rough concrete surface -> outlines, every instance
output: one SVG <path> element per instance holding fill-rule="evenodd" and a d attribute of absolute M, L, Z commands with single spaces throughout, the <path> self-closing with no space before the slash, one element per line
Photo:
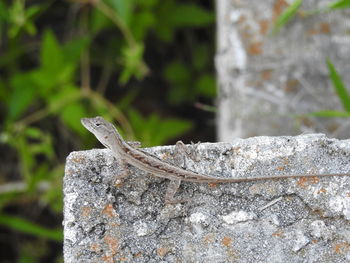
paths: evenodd
<path fill-rule="evenodd" d="M 182 183 L 177 196 L 189 200 L 184 203 L 170 205 L 164 203 L 164 198 L 167 180 L 150 176 L 129 165 L 131 173 L 124 181 L 116 180 L 117 175 L 123 172 L 109 150 L 95 150 L 72 152 L 67 159 L 64 183 L 64 253 L 65 263 L 78 262 L 207 262 L 215 263 L 232 262 L 350 262 L 350 177 L 305 177 L 297 179 L 268 180 L 245 183 L 213 184 Z M 202 173 L 220 177 L 233 177 L 325 173 L 350 173 L 350 140 L 329 139 L 320 134 L 293 137 L 258 137 L 246 139 L 237 139 L 230 143 L 202 143 L 196 150 L 197 158 L 184 157 L 182 166 Z M 162 159 L 171 162 L 173 158 L 173 146 L 164 146 L 146 149 Z"/>
<path fill-rule="evenodd" d="M 217 45 L 216 66 L 218 74 L 218 133 L 220 141 L 230 141 L 234 138 L 239 138 L 263 135 L 294 135 L 306 132 L 321 132 L 337 138 L 348 138 L 348 132 L 350 125 L 350 119 L 340 118 L 317 118 L 304 114 L 322 110 L 344 110 L 341 101 L 336 94 L 329 76 L 326 59 L 330 59 L 341 76 L 346 86 L 350 88 L 350 8 L 309 15 L 305 13 L 320 8 L 325 8 L 332 0 L 304 0 L 299 10 L 277 34 L 271 34 L 275 21 L 294 0 L 266 0 L 262 1 L 250 0 L 217 0 Z"/>

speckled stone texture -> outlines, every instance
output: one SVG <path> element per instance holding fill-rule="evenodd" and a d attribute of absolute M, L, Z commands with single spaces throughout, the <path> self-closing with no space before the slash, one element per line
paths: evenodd
<path fill-rule="evenodd" d="M 123 180 L 117 180 L 118 174 L 122 174 L 121 167 L 108 149 L 72 152 L 67 159 L 64 183 L 64 251 L 65 263 L 88 262 L 196 262 L 221 263 L 226 262 L 279 262 L 350 262 L 350 177 L 305 177 L 297 179 L 268 180 L 245 183 L 217 184 L 182 183 L 177 196 L 188 201 L 184 203 L 170 205 L 163 202 L 168 180 L 150 176 L 132 166 L 127 167 L 131 174 Z M 350 173 L 350 140 L 341 140 L 329 139 L 319 133 L 294 137 L 258 137 L 246 139 L 237 139 L 229 143 L 203 143 L 197 148 L 195 157 L 184 156 L 181 165 L 188 169 L 218 177 L 249 177 L 309 173 Z M 173 145 L 146 149 L 165 161 L 174 162 Z"/>
<path fill-rule="evenodd" d="M 340 9 L 330 12 L 322 12 L 318 14 L 306 15 L 310 11 L 324 8 L 336 0 L 304 0 L 299 10 L 277 34 L 271 34 L 275 21 L 294 0 L 216 0 L 217 26 L 217 44 L 216 65 L 218 81 L 218 116 L 217 121 L 219 141 L 229 141 L 238 137 L 243 138 L 264 135 L 296 135 L 302 133 L 321 132 L 337 138 L 349 138 L 350 118 L 317 118 L 305 114 L 321 110 L 344 110 L 343 106 L 334 89 L 329 76 L 326 59 L 330 59 L 341 76 L 346 87 L 350 88 L 350 8 Z"/>

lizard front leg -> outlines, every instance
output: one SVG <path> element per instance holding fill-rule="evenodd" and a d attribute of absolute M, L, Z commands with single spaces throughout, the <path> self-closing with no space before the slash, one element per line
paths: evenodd
<path fill-rule="evenodd" d="M 175 147 L 175 156 L 182 156 L 184 159 L 186 155 L 187 156 L 196 162 L 199 162 L 200 157 L 199 159 L 197 148 L 199 147 L 200 143 L 200 142 L 195 143 L 191 142 L 191 148 L 190 148 L 185 144 L 181 141 L 177 141 Z"/>
<path fill-rule="evenodd" d="M 165 198 L 165 203 L 170 204 L 174 204 L 179 203 L 186 202 L 186 200 L 178 199 L 174 198 L 174 196 L 176 193 L 181 183 L 181 180 L 179 179 L 175 179 L 177 180 L 170 180 L 169 184 L 166 191 Z"/>
<path fill-rule="evenodd" d="M 199 144 L 199 143 L 192 145 L 192 149 L 189 149 L 182 141 L 178 141 L 175 146 L 174 155 L 174 161 L 177 165 L 181 167 L 181 166 L 185 165 L 186 156 L 193 157 L 194 153 L 197 148 Z M 181 183 L 181 179 L 172 179 L 170 181 L 166 191 L 165 198 L 165 202 L 168 204 L 173 204 L 178 203 L 187 202 L 187 200 L 173 198 L 176 193 Z"/>

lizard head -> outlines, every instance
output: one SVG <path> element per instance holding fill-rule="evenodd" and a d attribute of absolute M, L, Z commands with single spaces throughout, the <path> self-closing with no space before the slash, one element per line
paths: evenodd
<path fill-rule="evenodd" d="M 105 147 L 110 148 L 110 146 L 115 138 L 116 131 L 114 126 L 103 118 L 104 117 L 96 116 L 98 117 L 88 118 L 82 118 L 81 121 L 82 125 L 88 130 L 95 135 L 95 136 Z"/>

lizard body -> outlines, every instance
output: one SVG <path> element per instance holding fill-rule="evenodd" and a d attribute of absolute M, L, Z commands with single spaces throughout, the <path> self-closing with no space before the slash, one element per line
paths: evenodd
<path fill-rule="evenodd" d="M 142 150 L 132 146 L 123 139 L 115 127 L 100 116 L 92 118 L 83 118 L 81 121 L 84 127 L 94 134 L 97 139 L 107 148 L 111 150 L 115 157 L 120 158 L 121 160 L 153 175 L 174 181 L 171 185 L 172 188 L 167 190 L 166 199 L 167 202 L 172 202 L 173 196 L 179 186 L 181 181 L 208 183 L 226 183 L 247 182 L 251 181 L 264 180 L 288 178 L 296 178 L 308 176 L 315 176 L 319 177 L 324 176 L 350 176 L 350 174 L 306 174 L 284 175 L 260 177 L 249 177 L 227 178 L 219 178 L 198 173 L 184 169 L 175 165 L 170 164 Z"/>

